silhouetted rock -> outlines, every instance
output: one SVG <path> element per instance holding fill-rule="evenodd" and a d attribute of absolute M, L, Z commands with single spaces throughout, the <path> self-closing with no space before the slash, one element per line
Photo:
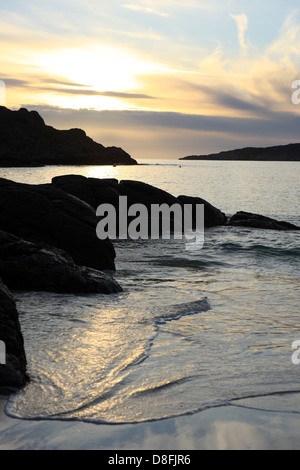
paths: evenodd
<path fill-rule="evenodd" d="M 262 215 L 250 213 L 248 212 L 240 211 L 233 215 L 228 222 L 228 226 L 241 226 L 245 227 L 266 229 L 279 230 L 285 231 L 290 230 L 300 230 L 300 228 L 290 223 L 273 219 Z"/>
<path fill-rule="evenodd" d="M 162 236 L 163 232 L 163 223 L 164 213 L 160 211 L 154 220 L 152 210 L 155 205 L 156 206 L 171 208 L 174 204 L 181 205 L 178 199 L 166 191 L 143 182 L 131 180 L 124 180 L 119 183 L 120 196 L 127 196 L 127 203 L 128 207 L 132 206 L 135 204 L 139 204 L 147 208 L 148 220 L 147 219 L 148 229 L 148 237 L 152 232 L 156 232 L 156 236 Z M 169 211 L 168 223 L 166 229 L 168 233 L 172 233 L 177 229 L 174 226 L 174 215 L 173 211 Z M 136 216 L 128 216 L 128 225 Z M 180 221 L 182 228 L 182 217 Z M 138 211 L 136 215 L 140 215 Z"/>
<path fill-rule="evenodd" d="M 193 197 L 181 195 L 177 198 L 183 204 L 191 204 L 193 207 L 193 219 L 194 221 L 196 216 L 195 207 L 198 204 L 204 204 L 204 225 L 206 228 L 223 225 L 226 223 L 227 219 L 224 213 L 214 206 L 205 200 L 201 198 L 197 197 Z"/>
<path fill-rule="evenodd" d="M 4 361 L 1 360 L 0 369 L 0 393 L 5 394 L 11 393 L 24 386 L 28 380 L 28 377 L 26 373 L 26 366 L 27 362 L 24 347 L 24 340 L 21 332 L 17 308 L 12 295 L 0 278 L 0 340 L 5 344 Z"/>
<path fill-rule="evenodd" d="M 58 130 L 45 124 L 41 116 L 35 111 L 29 111 L 23 107 L 16 112 L 0 106 L 0 167 L 25 167 L 51 165 L 109 165 L 116 164 L 127 165 L 138 164 L 123 149 L 115 147 L 105 147 L 89 138 L 84 131 L 80 129 Z"/>
<path fill-rule="evenodd" d="M 92 206 L 96 210 L 99 204 L 108 203 L 112 204 L 115 208 L 118 205 L 120 193 L 118 180 L 114 179 L 100 179 L 87 177 L 79 175 L 65 175 L 52 178 L 52 185 L 84 201 Z"/>
<path fill-rule="evenodd" d="M 127 196 L 128 205 L 131 205 L 137 203 L 145 205 L 148 208 L 150 208 L 152 204 L 166 204 L 170 206 L 174 204 L 178 204 L 178 199 L 166 191 L 143 182 L 131 180 L 122 180 L 119 184 L 119 190 L 121 195 Z"/>
<path fill-rule="evenodd" d="M 0 275 L 7 286 L 11 289 L 42 291 L 48 291 L 60 293 L 98 293 L 109 294 L 122 291 L 122 289 L 116 281 L 110 276 L 102 272 L 87 267 L 77 266 L 69 255 L 63 251 L 45 244 L 28 242 L 0 230 Z"/>
<path fill-rule="evenodd" d="M 294 144 L 282 145 L 262 148 L 260 147 L 249 147 L 220 152 L 206 155 L 193 155 L 181 158 L 178 160 L 230 160 L 253 161 L 300 161 L 300 146 L 299 142 Z"/>
<path fill-rule="evenodd" d="M 182 206 L 185 204 L 190 204 L 195 207 L 198 204 L 204 204 L 204 213 L 205 227 L 211 227 L 225 224 L 227 220 L 225 214 L 203 199 L 195 197 L 183 196 L 176 197 L 166 191 L 143 182 L 131 180 L 124 180 L 119 182 L 115 179 L 105 179 L 87 178 L 83 176 L 75 175 L 65 175 L 56 177 L 52 179 L 52 184 L 57 187 L 89 203 L 96 209 L 100 204 L 109 203 L 113 205 L 116 209 L 118 215 L 119 199 L 120 196 L 127 196 L 127 203 L 128 207 L 134 204 L 143 204 L 148 210 L 149 216 L 151 215 L 151 206 L 154 204 L 161 205 L 165 204 L 170 207 L 175 204 Z M 195 212 L 192 217 L 195 223 Z M 133 218 L 128 218 L 128 223 Z M 149 217 L 149 227 L 151 221 Z M 171 221 L 173 215 L 171 212 Z"/>
<path fill-rule="evenodd" d="M 119 196 L 127 196 L 127 200 L 128 206 L 138 203 L 143 204 L 148 208 L 153 204 L 161 204 L 166 203 L 170 205 L 178 202 L 177 198 L 165 191 L 143 182 L 131 180 L 123 180 L 119 182 L 117 179 L 105 179 L 89 178 L 79 175 L 65 175 L 52 178 L 52 184 L 56 187 L 65 191 L 83 200 L 91 205 L 95 210 L 101 204 L 106 203 L 110 203 L 116 207 L 119 202 Z"/>
<path fill-rule="evenodd" d="M 96 233 L 96 228 L 98 220 L 92 207 L 81 200 L 49 184 L 33 185 L 18 183 L 0 178 L 0 229 L 23 239 L 34 242 L 43 242 L 63 250 L 70 254 L 76 264 L 100 270 L 114 270 L 115 250 L 110 240 L 98 240 Z"/>

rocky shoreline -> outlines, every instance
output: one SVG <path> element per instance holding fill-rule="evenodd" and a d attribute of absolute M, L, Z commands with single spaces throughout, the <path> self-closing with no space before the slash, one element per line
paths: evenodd
<path fill-rule="evenodd" d="M 18 313 L 13 295 L 3 283 L 0 278 L 0 328 L 1 340 L 6 344 L 6 364 L 0 364 L 0 394 L 8 395 L 23 387 L 29 379 L 26 370 L 27 363 L 23 337 L 20 326 Z"/>
<path fill-rule="evenodd" d="M 0 177 L 0 338 L 6 345 L 7 364 L 0 364 L 0 393 L 9 393 L 24 386 L 28 379 L 26 372 L 26 356 L 16 306 L 10 290 L 41 291 L 68 293 L 95 293 L 110 294 L 121 292 L 123 288 L 112 278 L 115 267 L 115 252 L 113 244 L 110 240 L 100 240 L 96 234 L 97 217 L 95 208 L 104 203 L 110 203 L 118 210 L 119 196 L 127 196 L 128 204 L 142 204 L 149 208 L 153 204 L 179 205 L 191 204 L 194 209 L 197 204 L 204 204 L 204 224 L 206 229 L 218 226 L 235 227 L 239 226 L 272 230 L 300 230 L 299 226 L 262 216 L 241 211 L 229 218 L 220 210 L 201 198 L 182 195 L 177 197 L 163 190 L 139 181 L 89 178 L 78 175 L 66 175 L 53 178 L 51 183 L 33 185 L 18 183 Z"/>

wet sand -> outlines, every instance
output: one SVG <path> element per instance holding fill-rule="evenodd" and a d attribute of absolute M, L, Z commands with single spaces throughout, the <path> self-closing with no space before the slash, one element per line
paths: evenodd
<path fill-rule="evenodd" d="M 6 397 L 0 397 L 0 450 L 144 450 L 251 450 L 300 450 L 300 414 L 291 412 L 281 412 L 265 411 L 233 405 L 225 406 L 209 409 L 193 415 L 178 417 L 160 421 L 136 424 L 114 425 L 103 425 L 72 421 L 53 421 L 49 420 L 33 421 L 11 418 L 5 414 Z"/>

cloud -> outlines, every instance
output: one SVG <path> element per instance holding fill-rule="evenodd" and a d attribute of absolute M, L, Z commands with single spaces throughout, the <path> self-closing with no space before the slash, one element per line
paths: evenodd
<path fill-rule="evenodd" d="M 88 135 L 98 142 L 106 146 L 116 145 L 122 147 L 135 158 L 177 158 L 192 154 L 207 154 L 225 150 L 250 146 L 256 147 L 286 144 L 299 141 L 300 115 L 296 116 L 291 113 L 276 113 L 268 119 L 256 117 L 240 117 L 210 116 L 169 112 L 126 110 L 117 111 L 111 110 L 100 111 L 85 109 L 74 110 L 48 106 L 30 106 L 23 103 L 23 107 L 37 110 L 42 116 L 47 124 L 62 129 L 67 129 L 75 127 L 84 129 Z"/>
<path fill-rule="evenodd" d="M 112 33 L 115 37 L 118 36 L 124 36 L 129 38 L 146 40 L 155 41 L 161 41 L 166 40 L 166 37 L 162 34 L 157 33 L 151 30 L 151 29 L 147 31 L 142 31 L 140 30 L 135 32 L 133 31 L 129 31 L 125 30 L 123 31 L 111 28 L 106 28 L 107 33 Z"/>
<path fill-rule="evenodd" d="M 123 7 L 131 10 L 144 13 L 151 14 L 163 17 L 168 17 L 170 16 L 168 13 L 162 12 L 158 10 L 148 7 L 136 4 L 125 4 L 127 5 L 123 5 Z"/>
<path fill-rule="evenodd" d="M 268 52 L 271 54 L 286 56 L 286 57 L 297 56 L 299 57 L 300 53 L 299 43 L 300 41 L 300 25 L 297 19 L 298 11 L 294 10 L 287 16 L 281 28 L 279 37 L 268 47 Z"/>
<path fill-rule="evenodd" d="M 54 78 L 48 77 L 50 78 L 39 78 L 40 82 L 49 83 L 65 86 L 74 87 L 82 87 L 89 88 L 89 86 L 84 84 L 82 84 L 75 82 L 63 80 L 61 80 Z"/>
<path fill-rule="evenodd" d="M 140 93 L 112 91 L 100 91 L 93 89 L 88 85 L 70 81 L 61 80 L 53 78 L 35 77 L 33 81 L 9 78 L 2 77 L 5 81 L 6 85 L 12 87 L 22 87 L 31 88 L 37 91 L 50 91 L 56 93 L 89 96 L 104 96 L 118 98 L 133 99 L 156 99 L 155 97 L 147 94 Z M 51 85 L 49 86 L 40 85 L 45 83 Z"/>
<path fill-rule="evenodd" d="M 254 96 L 244 93 L 245 96 L 241 96 L 242 94 L 239 90 L 232 86 L 230 87 L 225 84 L 220 88 L 203 84 L 189 84 L 185 83 L 185 88 L 188 87 L 196 93 L 200 92 L 202 100 L 205 99 L 215 105 L 220 109 L 223 108 L 227 110 L 239 111 L 247 113 L 257 117 L 272 117 L 272 112 L 267 108 L 261 98 L 258 99 Z"/>
<path fill-rule="evenodd" d="M 231 5 L 232 0 L 223 0 L 221 3 L 220 0 L 210 0 L 209 2 L 206 0 L 186 0 L 183 2 L 180 0 L 165 0 L 162 2 L 161 0 L 143 0 L 144 6 L 137 5 L 138 7 L 143 8 L 147 8 L 146 5 L 149 5 L 149 9 L 153 9 L 157 7 L 156 11 L 160 11 L 157 9 L 160 8 L 163 2 L 164 8 L 166 8 L 170 11 L 185 11 L 190 10 L 210 11 L 214 12 L 222 10 L 226 11 Z"/>
<path fill-rule="evenodd" d="M 248 19 L 246 15 L 244 14 L 237 14 L 239 15 L 230 14 L 230 15 L 236 22 L 238 30 L 238 34 L 239 42 L 242 48 L 244 49 L 248 49 L 248 46 L 245 40 L 245 33 L 247 32 L 248 28 Z"/>
<path fill-rule="evenodd" d="M 82 87 L 89 88 L 89 86 L 87 85 L 65 80 L 61 80 L 57 78 L 49 77 L 45 78 L 45 77 L 34 76 L 31 81 L 30 79 L 26 79 L 28 80 L 12 78 L 5 75 L 0 76 L 5 80 L 6 85 L 10 87 L 35 87 L 42 83 L 54 84 L 55 85 L 67 87 Z"/>
<path fill-rule="evenodd" d="M 25 87 L 30 86 L 30 82 L 28 80 L 16 79 L 12 78 L 8 78 L 4 76 L 1 76 L 1 78 L 5 81 L 5 85 L 11 87 Z"/>
<path fill-rule="evenodd" d="M 0 23 L 0 36 L 2 40 L 1 69 L 6 75 L 0 77 L 6 82 L 7 107 L 17 106 L 21 103 L 31 103 L 32 109 L 43 103 L 57 105 L 57 111 L 47 109 L 45 117 L 50 116 L 54 127 L 60 122 L 64 128 L 81 127 L 101 141 L 102 129 L 108 145 L 120 141 L 135 149 L 160 147 L 170 154 L 180 147 L 187 153 L 200 153 L 199 142 L 206 153 L 236 147 L 237 142 L 243 145 L 259 145 L 298 140 L 295 125 L 299 126 L 299 107 L 291 105 L 291 82 L 299 77 L 300 25 L 295 12 L 282 14 L 271 31 L 262 38 L 263 30 L 255 39 L 261 48 L 255 49 L 249 41 L 248 25 L 254 28 L 262 23 L 263 17 L 256 23 L 253 5 L 240 15 L 235 2 L 191 0 L 184 2 L 177 0 L 119 0 L 115 2 L 104 1 L 107 8 L 99 7 L 94 0 L 85 6 L 79 1 L 80 8 L 72 8 L 68 17 L 65 0 L 62 0 L 61 20 L 56 28 L 54 6 L 39 6 L 36 0 L 30 0 L 37 8 L 28 10 L 28 3 L 18 16 L 12 13 Z M 233 49 L 231 40 L 237 28 L 238 39 Z M 69 21 L 73 29 L 61 27 Z M 87 108 L 111 111 L 82 111 Z M 172 16 L 172 22 L 158 17 Z M 70 107 L 83 109 L 70 111 Z M 218 3 L 221 8 L 213 10 Z"/>
<path fill-rule="evenodd" d="M 68 94 L 74 95 L 89 96 L 103 96 L 116 98 L 127 99 L 157 99 L 154 97 L 146 94 L 136 93 L 125 92 L 105 91 L 90 90 L 86 89 L 70 88 L 46 87 L 39 87 L 38 90 L 43 91 L 51 91 L 55 93 Z"/>

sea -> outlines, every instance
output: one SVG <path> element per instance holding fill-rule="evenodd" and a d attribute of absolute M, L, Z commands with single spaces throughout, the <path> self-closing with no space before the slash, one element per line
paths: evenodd
<path fill-rule="evenodd" d="M 216 407 L 233 405 L 270 411 L 300 412 L 300 231 L 278 231 L 224 226 L 205 229 L 204 244 L 189 250 L 185 239 L 157 240 L 115 240 L 116 270 L 112 275 L 123 286 L 123 292 L 110 295 L 75 295 L 40 292 L 14 292 L 25 343 L 30 381 L 24 389 L 9 397 L 5 413 L 14 418 L 36 420 L 72 420 L 103 424 L 140 423 L 193 414 Z M 225 212 L 228 217 L 240 210 L 253 212 L 300 225 L 300 163 L 295 162 L 191 161 L 150 159 L 141 161 L 139 166 L 86 166 L 0 169 L 0 176 L 19 182 L 34 184 L 49 183 L 54 175 L 79 174 L 91 177 L 143 181 L 176 195 L 199 196 Z"/>

